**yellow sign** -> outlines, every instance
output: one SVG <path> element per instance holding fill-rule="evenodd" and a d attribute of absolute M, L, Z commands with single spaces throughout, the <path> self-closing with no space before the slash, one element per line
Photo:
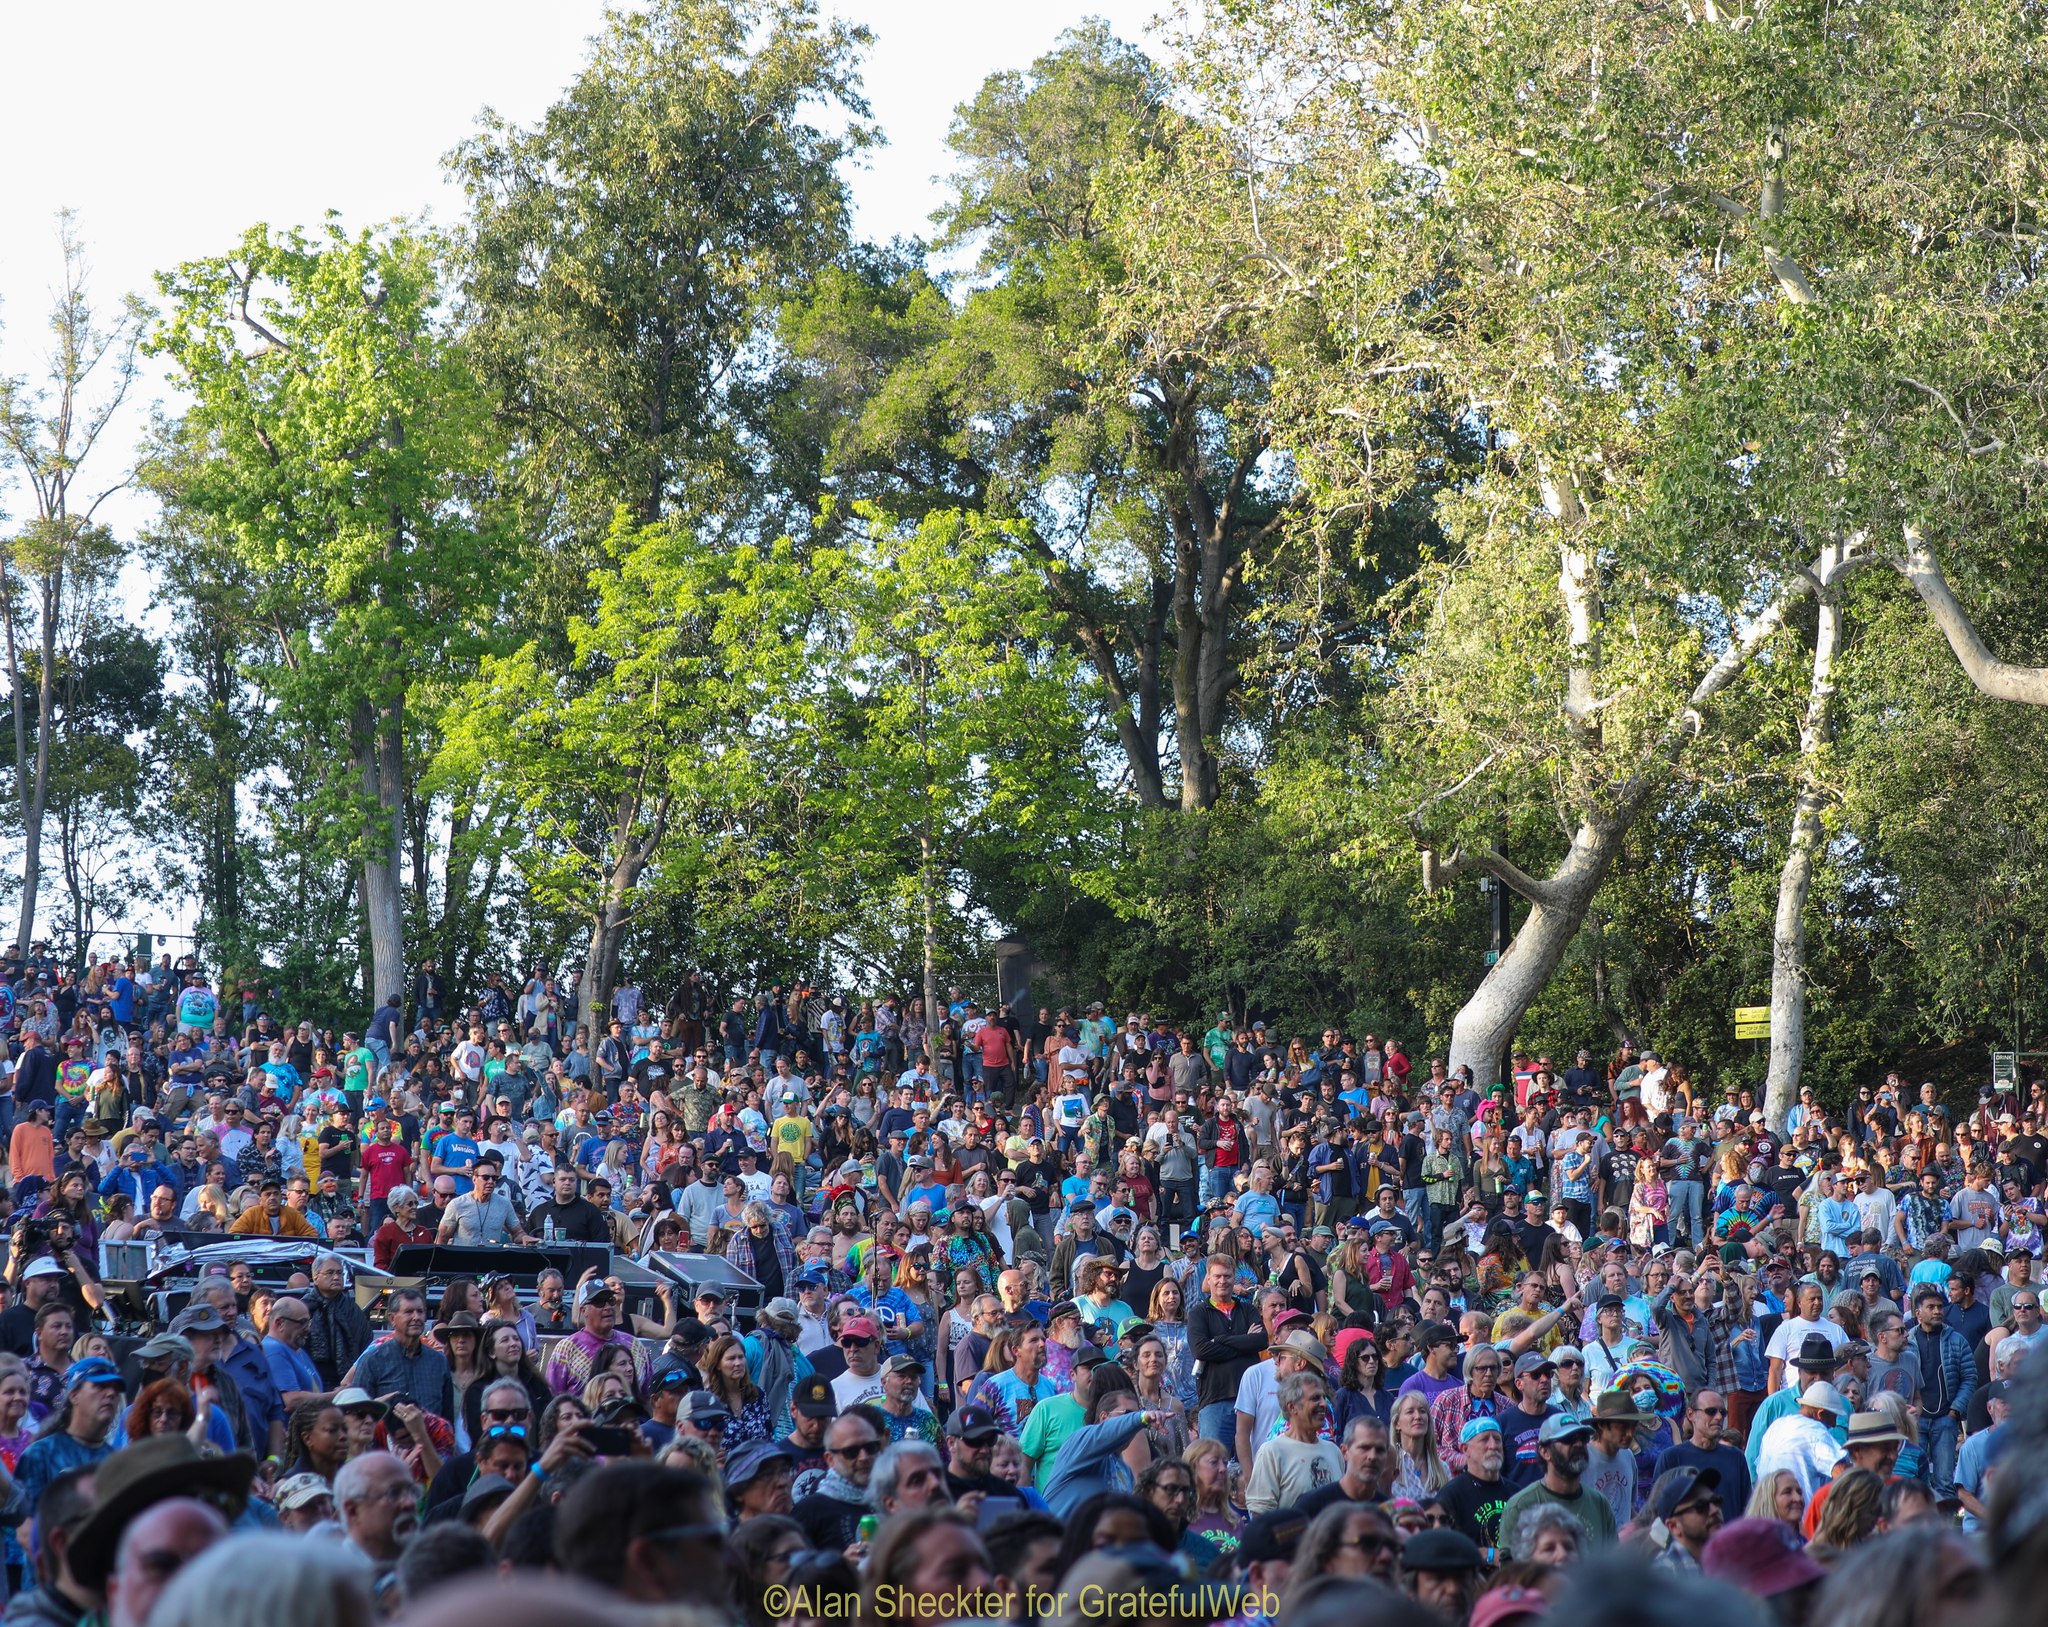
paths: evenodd
<path fill-rule="evenodd" d="M 1734 1007 L 1733 1017 L 1737 1025 L 1762 1023 L 1768 1024 L 1771 1009 L 1767 1006 Z"/>

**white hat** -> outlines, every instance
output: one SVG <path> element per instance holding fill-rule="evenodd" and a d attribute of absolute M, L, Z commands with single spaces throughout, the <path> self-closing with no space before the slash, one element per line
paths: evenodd
<path fill-rule="evenodd" d="M 23 1272 L 23 1281 L 46 1276 L 68 1276 L 67 1269 L 52 1256 L 44 1255 L 31 1262 Z"/>
<path fill-rule="evenodd" d="M 1800 1396 L 1800 1406 L 1825 1411 L 1838 1419 L 1848 1416 L 1852 1409 L 1843 1395 L 1832 1383 L 1822 1380 L 1809 1384 Z"/>

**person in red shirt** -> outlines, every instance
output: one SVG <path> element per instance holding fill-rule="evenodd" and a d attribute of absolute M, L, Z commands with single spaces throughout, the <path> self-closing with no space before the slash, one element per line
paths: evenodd
<path fill-rule="evenodd" d="M 1398 1041 L 1390 1039 L 1386 1042 L 1386 1053 L 1383 1066 L 1386 1078 L 1396 1090 L 1404 1090 L 1412 1069 L 1412 1064 L 1403 1051 Z"/>
<path fill-rule="evenodd" d="M 987 1098 L 1008 1101 L 1014 1092 L 1016 1083 L 1015 1042 L 1009 1023 L 1008 1007 L 1000 1007 L 996 1018 L 982 1023 L 970 1041 L 980 1054 L 982 1087 Z"/>
<path fill-rule="evenodd" d="M 369 1207 L 369 1221 L 373 1232 L 389 1216 L 387 1201 L 392 1191 L 404 1183 L 412 1161 L 411 1153 L 397 1139 L 398 1126 L 394 1120 L 386 1119 L 379 1125 L 375 1138 L 362 1148 L 363 1196 Z"/>

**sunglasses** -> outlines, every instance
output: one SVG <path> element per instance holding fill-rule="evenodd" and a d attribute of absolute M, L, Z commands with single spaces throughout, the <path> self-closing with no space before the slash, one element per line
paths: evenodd
<path fill-rule="evenodd" d="M 844 1448 L 828 1448 L 828 1455 L 852 1458 L 880 1455 L 882 1444 L 878 1441 L 866 1441 Z"/>
<path fill-rule="evenodd" d="M 485 1429 L 482 1438 L 484 1442 L 488 1443 L 506 1439 L 515 1439 L 523 1442 L 527 1437 L 528 1431 L 524 1425 L 516 1424 L 497 1424 Z"/>

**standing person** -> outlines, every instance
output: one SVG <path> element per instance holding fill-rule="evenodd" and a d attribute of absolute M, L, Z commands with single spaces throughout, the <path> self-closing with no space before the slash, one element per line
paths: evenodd
<path fill-rule="evenodd" d="M 372 1397 L 396 1396 L 445 1419 L 453 1416 L 452 1376 L 446 1355 L 424 1343 L 427 1320 L 426 1297 L 416 1288 L 394 1289 L 388 1314 L 391 1336 L 369 1347 L 348 1373 L 343 1383 L 365 1389 Z"/>
<path fill-rule="evenodd" d="M 1269 1339 L 1253 1304 L 1236 1296 L 1236 1262 L 1226 1254 L 1213 1254 L 1204 1262 L 1203 1295 L 1188 1312 L 1189 1353 L 1202 1366 L 1197 1380 L 1198 1430 L 1203 1438 L 1218 1441 L 1228 1449 L 1234 1444 L 1236 1398 L 1242 1378 L 1262 1357 Z"/>
<path fill-rule="evenodd" d="M 1583 1483 L 1592 1429 L 1581 1421 L 1558 1414 L 1547 1420 L 1539 1435 L 1538 1449 L 1544 1475 L 1509 1498 L 1501 1520 L 1502 1553 L 1520 1557 L 1517 1546 L 1520 1520 L 1532 1507 L 1551 1503 L 1573 1514 L 1587 1530 L 1589 1543 L 1597 1547 L 1612 1547 L 1618 1538 L 1612 1510 L 1605 1498 Z"/>
<path fill-rule="evenodd" d="M 1480 1547 L 1493 1564 L 1500 1545 L 1501 1520 L 1514 1489 L 1504 1479 L 1505 1443 L 1500 1424 L 1492 1417 L 1478 1417 L 1464 1427 L 1462 1441 L 1464 1466 L 1437 1495 L 1456 1529 Z"/>
<path fill-rule="evenodd" d="M 105 1357 L 91 1356 L 74 1362 L 67 1371 L 59 1404 L 45 1422 L 41 1435 L 23 1451 L 13 1473 L 14 1488 L 28 1509 L 35 1509 L 45 1487 L 67 1470 L 95 1465 L 112 1452 L 109 1438 L 122 1406 L 123 1386 L 120 1371 Z"/>
<path fill-rule="evenodd" d="M 1916 1324 L 1907 1344 L 1916 1358 L 1921 1378 L 1919 1397 L 1921 1438 L 1930 1480 L 1938 1498 L 1953 1496 L 1959 1438 L 1977 1382 L 1974 1356 L 1962 1335 L 1946 1324 L 1947 1303 L 1940 1288 L 1924 1283 L 1914 1289 L 1910 1307 Z"/>
<path fill-rule="evenodd" d="M 1657 1464 L 1666 1472 L 1684 1467 L 1712 1473 L 1724 1517 L 1728 1522 L 1741 1517 L 1749 1499 L 1752 1482 L 1745 1454 L 1722 1439 L 1728 1420 L 1728 1404 L 1723 1392 L 1706 1388 L 1690 1395 L 1684 1417 L 1685 1437 L 1662 1453 Z"/>
<path fill-rule="evenodd" d="M 1662 1525 L 1669 1542 L 1652 1562 L 1654 1569 L 1683 1574 L 1698 1574 L 1706 1544 L 1725 1521 L 1724 1504 L 1716 1471 L 1688 1465 L 1665 1470 L 1651 1487 L 1644 1512 Z"/>
<path fill-rule="evenodd" d="M 1320 1373 L 1305 1371 L 1290 1374 L 1279 1382 L 1278 1405 L 1284 1424 L 1283 1433 L 1258 1445 L 1246 1496 L 1247 1511 L 1254 1516 L 1295 1505 L 1301 1498 L 1339 1481 L 1346 1472 L 1345 1459 L 1338 1449 L 1319 1436 L 1329 1401 L 1328 1385 Z"/>
<path fill-rule="evenodd" d="M 1756 1478 L 1761 1482 L 1780 1469 L 1791 1472 L 1808 1500 L 1828 1480 L 1837 1464 L 1847 1455 L 1834 1430 L 1848 1415 L 1848 1405 L 1834 1384 L 1817 1380 L 1801 1392 L 1797 1413 L 1774 1421 L 1766 1431 L 1759 1450 Z"/>

